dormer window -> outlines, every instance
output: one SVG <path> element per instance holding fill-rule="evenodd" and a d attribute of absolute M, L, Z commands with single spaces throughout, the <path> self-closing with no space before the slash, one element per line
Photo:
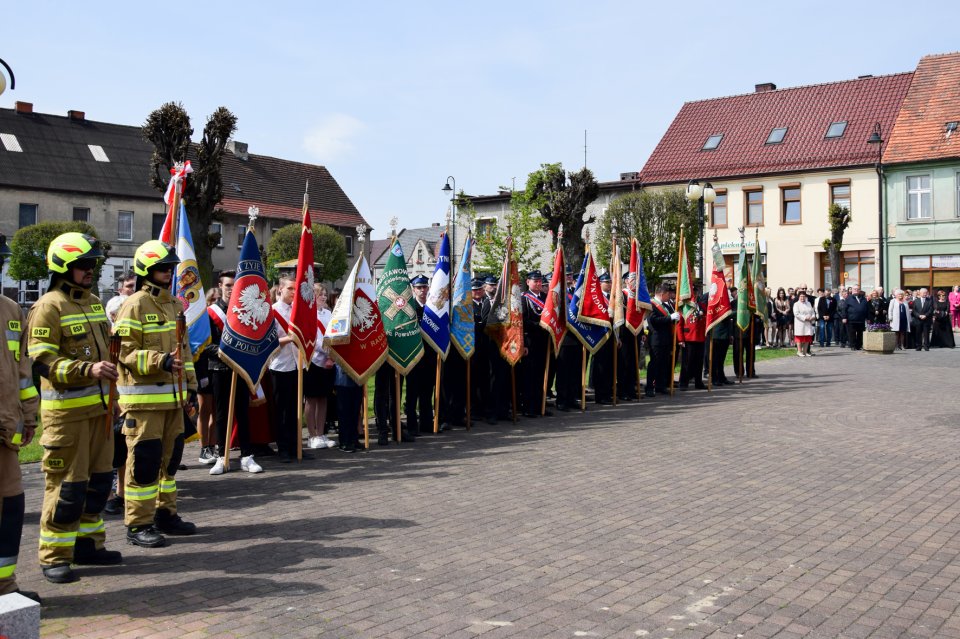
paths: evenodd
<path fill-rule="evenodd" d="M 721 142 L 723 138 L 723 134 L 716 134 L 708 137 L 701 150 L 713 150 L 717 149 Z"/>
<path fill-rule="evenodd" d="M 847 125 L 847 121 L 840 121 L 836 122 L 832 122 L 829 126 L 826 133 L 825 138 L 829 139 L 832 138 L 838 138 L 842 137 L 845 131 Z"/>
<path fill-rule="evenodd" d="M 781 128 L 776 128 L 772 129 L 766 141 L 766 144 L 777 144 L 782 143 L 788 130 L 785 126 Z"/>

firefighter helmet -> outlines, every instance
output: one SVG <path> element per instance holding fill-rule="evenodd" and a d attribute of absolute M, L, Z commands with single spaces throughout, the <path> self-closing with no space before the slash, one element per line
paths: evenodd
<path fill-rule="evenodd" d="M 141 276 L 147 276 L 149 270 L 160 265 L 175 265 L 181 262 L 175 251 L 173 246 L 159 240 L 150 240 L 139 247 L 136 251 L 134 257 L 133 269 L 136 275 Z"/>
<path fill-rule="evenodd" d="M 68 271 L 71 264 L 81 260 L 87 260 L 91 259 L 98 260 L 104 257 L 99 240 L 92 236 L 78 232 L 70 232 L 59 235 L 51 242 L 47 254 L 47 265 L 50 272 L 62 274 Z"/>

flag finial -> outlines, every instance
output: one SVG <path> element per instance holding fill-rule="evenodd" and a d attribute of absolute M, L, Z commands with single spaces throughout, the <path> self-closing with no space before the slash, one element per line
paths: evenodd
<path fill-rule="evenodd" d="M 397 216 L 392 216 L 389 221 L 389 225 L 391 228 L 392 235 L 396 236 L 396 231 L 399 221 Z"/>
<path fill-rule="evenodd" d="M 305 190 L 303 198 L 303 205 L 306 209 L 309 205 L 309 180 L 310 179 L 306 180 Z"/>
<path fill-rule="evenodd" d="M 557 235 L 558 241 L 562 240 L 563 236 L 563 225 L 561 222 L 558 227 Z"/>
<path fill-rule="evenodd" d="M 586 243 L 590 243 L 590 230 L 591 229 L 587 228 L 584 231 L 584 238 Z"/>
<path fill-rule="evenodd" d="M 738 231 L 740 235 L 741 243 L 741 247 L 745 247 L 745 227 L 738 227 Z"/>
<path fill-rule="evenodd" d="M 718 234 L 716 229 L 714 229 L 713 234 L 713 239 L 715 243 L 718 242 Z"/>
<path fill-rule="evenodd" d="M 248 208 L 249 225 L 251 228 L 254 224 L 259 214 L 259 208 L 255 206 L 252 206 Z"/>
<path fill-rule="evenodd" d="M 356 231 L 358 236 L 358 240 L 362 243 L 365 242 L 366 234 L 368 229 L 366 224 L 361 224 L 356 227 Z"/>
<path fill-rule="evenodd" d="M 448 207 L 445 216 L 446 225 L 449 226 L 451 222 L 452 216 L 452 212 L 451 207 Z"/>

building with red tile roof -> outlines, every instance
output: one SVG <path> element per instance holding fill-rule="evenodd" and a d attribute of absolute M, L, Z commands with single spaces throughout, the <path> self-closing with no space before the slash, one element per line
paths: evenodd
<path fill-rule="evenodd" d="M 924 56 L 920 61 L 883 153 L 885 192 L 885 279 L 891 287 L 917 288 L 922 287 L 947 289 L 960 283 L 960 52 Z"/>

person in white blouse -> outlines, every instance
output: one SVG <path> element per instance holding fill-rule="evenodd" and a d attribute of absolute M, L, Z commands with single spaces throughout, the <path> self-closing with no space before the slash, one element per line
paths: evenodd
<path fill-rule="evenodd" d="M 890 324 L 891 330 L 897 334 L 897 350 L 902 350 L 907 344 L 907 337 L 910 333 L 911 327 L 911 310 L 905 299 L 904 290 L 898 289 L 894 291 L 894 296 L 889 302 L 887 317 Z"/>
<path fill-rule="evenodd" d="M 278 321 L 279 347 L 269 366 L 273 390 L 275 418 L 278 458 L 281 463 L 290 463 L 296 454 L 296 438 L 301 436 L 297 422 L 298 416 L 298 405 L 297 360 L 298 350 L 291 337 L 283 326 L 290 321 L 295 290 L 295 280 L 289 276 L 283 276 L 280 280 L 277 300 L 273 305 L 274 312 L 282 318 L 283 322 Z"/>
<path fill-rule="evenodd" d="M 332 448 L 337 445 L 324 434 L 324 427 L 327 411 L 327 400 L 334 383 L 334 363 L 323 347 L 323 332 L 329 323 L 331 313 L 326 303 L 328 294 L 326 287 L 320 284 L 314 284 L 318 326 L 317 340 L 309 369 L 304 373 L 304 413 L 308 434 L 308 449 Z"/>
<path fill-rule="evenodd" d="M 805 291 L 801 291 L 798 296 L 798 301 L 793 305 L 794 323 L 794 332 L 797 349 L 797 357 L 811 356 L 806 351 L 807 345 L 812 343 L 814 332 L 814 323 L 816 319 L 816 314 L 812 306 L 807 300 L 807 295 Z"/>

